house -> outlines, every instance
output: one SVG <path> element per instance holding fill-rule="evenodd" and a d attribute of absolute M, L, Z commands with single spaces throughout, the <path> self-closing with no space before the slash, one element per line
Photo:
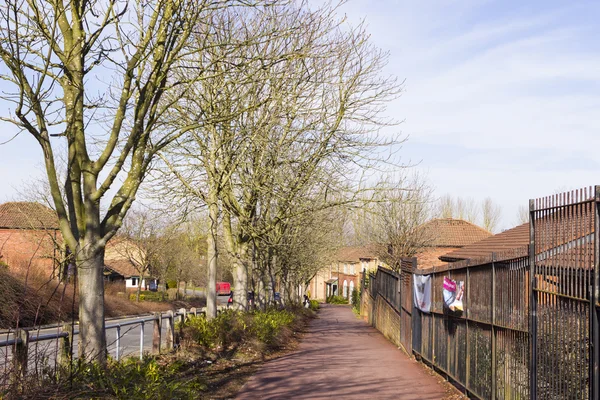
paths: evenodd
<path fill-rule="evenodd" d="M 434 219 L 424 224 L 419 228 L 431 232 L 431 239 L 424 248 L 415 255 L 417 259 L 417 268 L 421 269 L 439 266 L 445 262 L 440 257 L 454 251 L 458 251 L 466 247 L 483 240 L 492 236 L 490 232 L 472 223 L 459 219 L 444 218 L 442 219 Z"/>
<path fill-rule="evenodd" d="M 39 274 L 42 278 L 59 277 L 64 268 L 64 255 L 61 249 L 62 237 L 59 230 L 56 213 L 50 208 L 39 203 L 31 202 L 7 202 L 0 205 L 0 261 L 9 267 L 12 271 L 20 273 Z"/>
<path fill-rule="evenodd" d="M 123 282 L 126 290 L 133 289 L 137 289 L 141 278 L 141 287 L 146 290 L 153 285 L 155 288 L 159 281 L 150 275 L 149 267 L 143 267 L 146 262 L 145 251 L 132 240 L 122 236 L 117 236 L 108 241 L 105 251 L 105 270 L 104 272 L 105 280 L 112 283 Z"/>
<path fill-rule="evenodd" d="M 525 223 L 497 234 L 447 253 L 439 256 L 440 262 L 454 262 L 469 259 L 477 259 L 490 256 L 493 253 L 505 253 L 513 251 L 523 253 L 522 255 L 526 255 L 526 248 L 530 241 L 529 223 Z M 519 254 L 515 254 L 517 257 Z"/>
<path fill-rule="evenodd" d="M 57 215 L 54 210 L 42 204 L 34 202 L 7 202 L 0 205 L 0 261 L 13 271 L 19 273 L 35 273 L 44 279 L 66 277 L 68 270 L 62 238 L 59 228 Z M 141 274 L 137 271 L 135 262 L 141 260 L 142 251 L 131 242 L 119 237 L 111 239 L 107 245 L 105 253 L 105 279 L 110 282 L 123 281 L 126 288 L 136 288 Z M 141 286 L 146 287 L 152 282 L 156 283 L 155 279 L 145 278 Z"/>
<path fill-rule="evenodd" d="M 366 271 L 375 270 L 381 263 L 377 255 L 377 250 L 374 244 L 369 246 L 343 247 L 336 251 L 332 256 L 332 261 L 318 272 L 308 285 L 309 298 L 323 300 L 332 295 L 339 295 L 348 298 L 350 298 L 354 289 L 359 289 L 360 285 L 361 274 Z"/>

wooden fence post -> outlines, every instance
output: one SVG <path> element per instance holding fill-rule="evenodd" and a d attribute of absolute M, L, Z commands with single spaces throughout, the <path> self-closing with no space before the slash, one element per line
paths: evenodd
<path fill-rule="evenodd" d="M 167 311 L 167 317 L 166 322 L 167 320 L 166 331 L 166 348 L 171 351 L 174 347 L 174 314 L 172 310 Z"/>
<path fill-rule="evenodd" d="M 58 351 L 59 359 L 59 364 L 65 367 L 70 365 L 72 361 L 73 349 L 73 326 L 68 323 L 62 325 L 61 330 L 63 333 L 67 333 L 67 335 L 59 340 L 59 353 Z"/>
<path fill-rule="evenodd" d="M 17 329 L 14 334 L 15 342 L 13 353 L 13 357 L 14 373 L 13 378 L 15 383 L 20 386 L 25 378 L 27 370 L 28 358 L 29 332 L 23 329 Z"/>
<path fill-rule="evenodd" d="M 162 317 L 162 313 L 158 312 L 154 313 L 153 336 L 153 340 L 152 351 L 156 354 L 160 354 L 161 346 L 161 337 Z"/>
<path fill-rule="evenodd" d="M 194 315 L 194 317 L 197 317 L 197 309 L 194 307 L 193 306 L 190 310 L 190 313 Z"/>

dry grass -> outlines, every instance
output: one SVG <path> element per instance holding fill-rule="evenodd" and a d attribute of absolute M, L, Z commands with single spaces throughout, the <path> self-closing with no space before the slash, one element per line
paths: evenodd
<path fill-rule="evenodd" d="M 63 284 L 51 279 L 43 279 L 40 274 L 19 275 L 0 267 L 0 329 L 37 326 L 76 319 L 78 307 L 78 296 L 74 293 L 73 284 Z M 199 307 L 203 305 L 197 301 L 193 302 L 144 302 L 136 303 L 117 295 L 115 290 L 110 290 L 105 293 L 105 313 L 107 318 L 179 309 L 180 308 Z"/>

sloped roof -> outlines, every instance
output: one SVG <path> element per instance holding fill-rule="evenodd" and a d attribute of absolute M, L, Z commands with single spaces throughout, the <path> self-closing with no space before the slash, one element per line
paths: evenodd
<path fill-rule="evenodd" d="M 140 276 L 140 274 L 135 267 L 131 261 L 123 259 L 121 260 L 105 260 L 105 267 L 121 275 L 126 278 L 134 276 Z"/>
<path fill-rule="evenodd" d="M 476 225 L 466 221 L 458 219 L 445 218 L 443 219 L 434 219 L 422 225 L 420 229 L 431 230 L 432 240 L 429 244 L 430 247 L 462 247 L 474 243 L 491 236 L 492 234 L 486 230 Z"/>
<path fill-rule="evenodd" d="M 373 259 L 377 258 L 377 249 L 376 245 L 366 245 L 368 246 L 345 247 L 341 248 L 336 252 L 335 257 L 335 261 L 344 262 L 349 262 L 358 263 L 362 259 Z"/>
<path fill-rule="evenodd" d="M 428 247 L 423 250 L 415 255 L 417 259 L 417 268 L 421 269 L 440 266 L 444 264 L 444 262 L 440 260 L 440 256 L 442 256 L 452 249 L 461 249 L 457 247 L 453 248 L 443 247 Z"/>
<path fill-rule="evenodd" d="M 529 244 L 529 224 L 526 223 L 513 228 L 463 247 L 459 249 L 440 256 L 440 260 L 451 262 L 466 259 L 473 259 L 488 256 L 492 253 L 500 253 L 525 247 Z"/>
<path fill-rule="evenodd" d="M 39 203 L 33 202 L 7 202 L 0 205 L 0 228 L 11 229 L 59 229 L 57 216 L 55 211 L 48 207 Z"/>

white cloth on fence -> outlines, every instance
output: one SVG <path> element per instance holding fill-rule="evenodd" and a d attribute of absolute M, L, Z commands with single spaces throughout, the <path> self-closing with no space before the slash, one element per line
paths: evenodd
<path fill-rule="evenodd" d="M 413 275 L 414 281 L 414 302 L 416 307 L 421 311 L 429 313 L 431 310 L 431 275 Z"/>

